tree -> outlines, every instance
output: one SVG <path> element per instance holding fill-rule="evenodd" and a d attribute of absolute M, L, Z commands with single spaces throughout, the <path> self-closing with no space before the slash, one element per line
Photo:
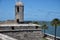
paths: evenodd
<path fill-rule="evenodd" d="M 43 23 L 42 28 L 44 32 L 44 38 L 45 36 L 45 31 L 48 27 L 45 23 L 44 25 Z"/>
<path fill-rule="evenodd" d="M 37 21 L 35 21 L 31 23 L 36 24 L 40 25 L 41 24 Z"/>
<path fill-rule="evenodd" d="M 58 25 L 59 27 L 60 21 L 60 20 L 56 18 L 52 20 L 51 23 L 53 27 L 54 25 L 55 29 L 55 35 L 54 40 L 56 40 L 56 33 L 57 29 L 56 31 L 57 27 Z"/>

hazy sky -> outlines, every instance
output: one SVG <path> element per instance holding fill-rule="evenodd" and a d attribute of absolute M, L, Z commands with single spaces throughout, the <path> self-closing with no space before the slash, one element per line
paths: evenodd
<path fill-rule="evenodd" d="M 37 20 L 41 21 L 41 20 L 45 21 L 49 21 L 55 18 L 59 18 L 60 20 L 60 0 L 22 0 L 22 1 L 24 4 L 24 20 Z M 15 19 L 15 2 L 16 4 L 15 0 L 0 0 L 0 20 L 6 20 L 10 19 L 11 20 Z"/>

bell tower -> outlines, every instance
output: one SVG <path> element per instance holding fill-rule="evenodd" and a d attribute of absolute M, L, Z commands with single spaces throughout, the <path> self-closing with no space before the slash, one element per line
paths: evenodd
<path fill-rule="evenodd" d="M 21 1 L 17 1 L 19 2 L 16 2 L 15 7 L 15 16 L 16 22 L 23 22 L 24 20 L 24 5 Z"/>

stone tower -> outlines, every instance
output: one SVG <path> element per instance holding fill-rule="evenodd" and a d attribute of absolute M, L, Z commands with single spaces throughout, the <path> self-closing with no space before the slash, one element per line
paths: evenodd
<path fill-rule="evenodd" d="M 17 2 L 15 6 L 15 16 L 16 22 L 23 22 L 24 20 L 24 6 L 22 2 Z"/>

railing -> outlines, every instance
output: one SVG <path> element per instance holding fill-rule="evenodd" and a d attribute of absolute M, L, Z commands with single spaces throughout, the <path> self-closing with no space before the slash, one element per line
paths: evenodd
<path fill-rule="evenodd" d="M 44 33 L 47 35 L 53 38 L 55 37 L 55 36 L 47 33 Z M 57 37 L 55 38 L 60 39 L 60 37 L 57 36 Z"/>

